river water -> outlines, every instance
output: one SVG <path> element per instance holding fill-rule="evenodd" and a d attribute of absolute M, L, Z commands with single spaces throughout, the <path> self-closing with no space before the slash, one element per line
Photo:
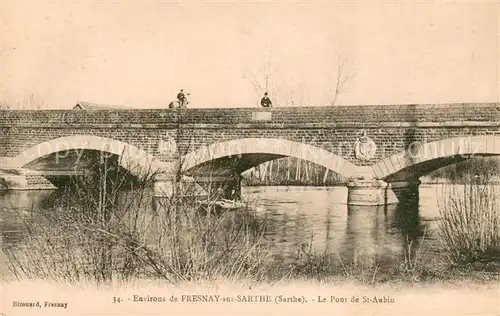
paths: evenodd
<path fill-rule="evenodd" d="M 305 247 L 317 253 L 324 252 L 335 253 L 344 258 L 351 259 L 362 258 L 377 261 L 377 264 L 390 264 L 402 259 L 410 247 L 414 255 L 417 250 L 420 260 L 430 263 L 437 258 L 441 250 L 436 231 L 439 214 L 438 207 L 442 185 L 421 184 L 419 194 L 421 198 L 417 201 L 404 201 L 396 205 L 372 207 L 355 207 L 346 205 L 347 187 L 244 187 L 242 192 L 245 199 L 258 208 L 258 215 L 267 218 L 266 240 L 273 246 L 276 255 L 284 260 L 293 260 L 297 255 L 297 249 Z M 38 211 L 52 191 L 11 191 L 0 193 L 0 242 L 3 248 L 20 244 L 24 233 L 17 214 Z M 6 254 L 2 252 L 0 258 L 1 273 L 8 273 L 5 269 Z"/>

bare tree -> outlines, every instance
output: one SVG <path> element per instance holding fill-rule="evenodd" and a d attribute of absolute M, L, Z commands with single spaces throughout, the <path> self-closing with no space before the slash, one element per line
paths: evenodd
<path fill-rule="evenodd" d="M 265 61 L 260 68 L 256 71 L 249 70 L 245 70 L 243 77 L 248 80 L 249 80 L 255 91 L 260 97 L 266 91 L 273 102 L 273 105 L 277 103 L 278 97 L 282 91 L 283 88 L 281 84 L 282 80 L 278 77 L 280 73 L 276 64 L 271 58 L 272 54 L 269 52 Z"/>
<path fill-rule="evenodd" d="M 266 91 L 269 87 L 269 81 L 272 75 L 271 72 L 271 64 L 269 60 L 263 65 L 261 73 L 257 77 L 253 72 L 247 71 L 245 74 L 245 78 L 251 81 L 252 84 L 254 88 L 260 91 Z"/>
<path fill-rule="evenodd" d="M 303 106 L 308 103 L 309 96 L 306 91 L 303 82 L 299 82 L 293 88 L 289 89 L 288 88 L 288 93 L 289 103 L 293 106 Z"/>
<path fill-rule="evenodd" d="M 345 58 L 339 55 L 336 70 L 336 72 L 331 76 L 334 81 L 333 95 L 331 100 L 330 105 L 335 105 L 337 101 L 338 96 L 344 92 L 345 92 L 345 84 L 353 78 L 352 74 L 348 71 Z"/>
<path fill-rule="evenodd" d="M 17 101 L 16 104 L 11 104 L 7 102 L 4 101 L 0 102 L 0 110 L 39 110 L 45 108 L 46 106 L 43 100 L 38 100 L 40 99 L 35 98 L 34 94 L 27 94 L 29 95 L 25 95 L 24 99 L 21 101 Z"/>

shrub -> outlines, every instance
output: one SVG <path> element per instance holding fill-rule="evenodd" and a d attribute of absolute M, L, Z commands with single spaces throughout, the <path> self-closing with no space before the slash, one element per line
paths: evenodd
<path fill-rule="evenodd" d="M 478 174 L 474 172 L 468 172 L 464 184 L 443 185 L 442 198 L 437 200 L 440 216 L 438 223 L 440 237 L 446 251 L 447 257 L 452 263 L 460 264 L 486 260 L 496 253 L 500 253 L 500 209 L 498 195 L 498 188 L 490 183 L 488 174 Z"/>
<path fill-rule="evenodd" d="M 107 161 L 101 161 L 87 177 L 74 182 L 71 187 L 57 191 L 55 202 L 31 218 L 23 218 L 27 234 L 23 249 L 6 249 L 10 269 L 18 279 L 39 279 L 72 282 L 87 282 L 105 284 L 118 280 L 127 282 L 135 279 L 152 278 L 165 280 L 169 282 L 227 279 L 256 279 L 265 273 L 264 263 L 269 253 L 260 243 L 265 223 L 248 210 L 219 214 L 209 205 L 202 213 L 194 199 L 183 198 L 191 192 L 177 191 L 175 195 L 163 200 L 153 199 L 151 191 L 154 172 L 142 172 L 140 177 L 130 181 L 130 174 L 125 170 L 107 165 Z"/>

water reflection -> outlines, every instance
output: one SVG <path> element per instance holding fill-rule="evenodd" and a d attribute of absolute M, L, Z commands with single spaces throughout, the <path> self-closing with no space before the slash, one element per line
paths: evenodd
<path fill-rule="evenodd" d="M 353 262 L 369 265 L 377 261 L 377 254 L 380 253 L 378 235 L 379 230 L 385 231 L 384 224 L 385 221 L 384 206 L 349 206 L 347 211 L 348 215 L 347 218 L 346 237 L 342 249 L 341 256 L 346 259 Z"/>
<path fill-rule="evenodd" d="M 0 191 L 0 211 L 12 211 L 16 210 L 21 211 L 30 212 L 33 210 L 38 210 L 47 206 L 42 204 L 57 192 L 53 190 L 14 190 L 12 191 Z"/>
<path fill-rule="evenodd" d="M 358 264 L 367 265 L 389 265 L 402 260 L 409 260 L 414 261 L 426 226 L 421 224 L 419 212 L 420 207 L 418 198 L 407 200 L 395 205 L 367 206 L 348 206 L 347 227 L 347 231 L 345 235 L 348 236 L 342 248 L 342 256 Z"/>
<path fill-rule="evenodd" d="M 345 204 L 346 188 L 308 189 L 306 194 L 299 188 L 288 189 L 266 187 L 257 192 L 260 196 L 259 204 L 273 214 L 273 220 L 268 232 L 272 236 L 281 236 L 271 240 L 277 244 L 278 253 L 292 260 L 297 248 L 304 245 L 308 246 L 312 239 L 312 249 L 316 252 L 326 252 L 332 254 L 337 254 L 344 259 L 365 265 L 378 264 L 378 265 L 391 264 L 408 256 L 408 248 L 414 256 L 426 226 L 421 224 L 419 212 L 421 207 L 417 198 L 407 200 L 396 205 L 374 206 L 349 206 Z M 438 211 L 433 207 L 433 213 Z M 429 234 L 432 243 L 433 237 Z M 294 203 L 289 202 L 295 199 Z"/>
<path fill-rule="evenodd" d="M 436 199 L 436 187 L 421 188 L 420 200 L 410 199 L 396 205 L 378 206 L 350 206 L 346 205 L 347 189 L 343 187 L 324 188 L 302 187 L 248 187 L 243 189 L 243 197 L 254 205 L 264 209 L 257 212 L 258 216 L 265 219 L 267 223 L 265 242 L 273 247 L 276 258 L 293 261 L 297 256 L 297 249 L 316 252 L 336 254 L 343 258 L 365 265 L 378 264 L 378 265 L 391 264 L 410 255 L 414 258 L 424 233 L 437 214 L 437 209 L 434 204 Z M 33 212 L 37 213 L 53 204 L 60 196 L 58 191 L 13 191 L 0 193 L 0 227 L 1 231 L 0 240 L 2 247 L 16 247 L 23 239 L 23 227 L 18 216 L 32 216 Z M 430 243 L 431 250 L 438 251 L 433 246 L 434 237 L 427 231 L 425 243 Z M 151 196 L 147 196 L 148 200 L 144 210 L 154 212 Z M 0 261 L 6 259 L 0 255 Z"/>
<path fill-rule="evenodd" d="M 1 242 L 2 247 L 7 246 L 14 246 L 22 241 L 25 235 L 24 226 L 22 220 L 33 216 L 40 210 L 51 204 L 50 200 L 54 193 L 52 190 L 28 191 L 0 191 L 0 235 L 2 239 Z"/>

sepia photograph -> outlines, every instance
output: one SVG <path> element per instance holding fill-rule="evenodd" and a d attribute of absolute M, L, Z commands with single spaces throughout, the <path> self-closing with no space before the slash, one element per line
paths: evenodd
<path fill-rule="evenodd" d="M 496 0 L 472 1 L 318 1 L 264 0 L 258 1 L 0 0 L 0 315 L 500 315 L 500 2 Z"/>

